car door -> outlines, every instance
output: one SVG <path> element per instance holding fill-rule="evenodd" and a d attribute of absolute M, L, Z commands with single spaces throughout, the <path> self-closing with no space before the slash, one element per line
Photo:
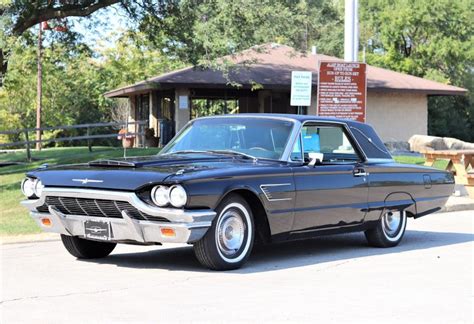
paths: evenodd
<path fill-rule="evenodd" d="M 302 163 L 293 167 L 296 196 L 294 219 L 292 230 L 294 232 L 355 225 L 363 222 L 368 206 L 368 178 L 364 168 L 363 159 L 354 142 L 344 125 L 336 124 L 319 123 L 305 123 L 302 128 L 300 136 L 294 147 L 291 159 Z M 312 167 L 309 163 L 309 155 L 313 156 L 315 152 L 322 159 Z"/>

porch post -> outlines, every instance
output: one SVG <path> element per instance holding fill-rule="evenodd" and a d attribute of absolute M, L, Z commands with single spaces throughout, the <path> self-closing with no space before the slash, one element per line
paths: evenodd
<path fill-rule="evenodd" d="M 181 128 L 185 126 L 190 119 L 190 108 L 191 104 L 189 94 L 190 96 L 190 92 L 188 88 L 177 88 L 175 91 L 175 129 L 177 133 Z M 185 103 L 185 97 L 187 97 L 187 106 Z M 181 96 L 181 102 L 179 101 Z"/>

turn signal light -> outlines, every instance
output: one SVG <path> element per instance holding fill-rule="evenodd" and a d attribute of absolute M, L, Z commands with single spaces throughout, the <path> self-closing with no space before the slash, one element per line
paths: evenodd
<path fill-rule="evenodd" d="M 52 223 L 50 219 L 48 218 L 42 218 L 41 221 L 42 225 L 46 227 L 51 227 L 52 225 Z"/>
<path fill-rule="evenodd" d="M 176 236 L 174 229 L 168 228 L 161 228 L 161 234 L 166 237 L 172 237 Z"/>

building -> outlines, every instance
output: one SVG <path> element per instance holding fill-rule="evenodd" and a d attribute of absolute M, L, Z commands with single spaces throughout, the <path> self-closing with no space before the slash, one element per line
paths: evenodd
<path fill-rule="evenodd" d="M 190 119 L 202 116 L 227 113 L 263 112 L 268 113 L 296 113 L 296 107 L 290 107 L 291 71 L 313 71 L 313 93 L 311 106 L 307 108 L 306 114 L 316 114 L 316 97 L 319 61 L 343 61 L 339 58 L 318 54 L 309 54 L 297 52 L 291 47 L 275 44 L 264 44 L 222 59 L 231 63 L 224 71 L 194 67 L 189 67 L 164 74 L 134 84 L 109 91 L 104 95 L 110 98 L 124 97 L 129 98 L 132 120 L 147 120 L 150 128 L 157 129 L 161 144 L 166 143 L 174 133 L 185 125 Z M 428 96 L 464 95 L 468 90 L 372 66 L 367 66 L 367 93 L 366 122 L 374 126 L 384 141 L 406 141 L 412 134 L 427 134 L 428 114 Z"/>

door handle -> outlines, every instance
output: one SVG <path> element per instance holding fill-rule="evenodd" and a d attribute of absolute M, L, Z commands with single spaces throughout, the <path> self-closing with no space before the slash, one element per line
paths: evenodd
<path fill-rule="evenodd" d="M 362 168 L 358 168 L 354 170 L 353 175 L 355 177 L 364 177 L 369 175 L 369 173 L 365 171 L 366 170 Z"/>

